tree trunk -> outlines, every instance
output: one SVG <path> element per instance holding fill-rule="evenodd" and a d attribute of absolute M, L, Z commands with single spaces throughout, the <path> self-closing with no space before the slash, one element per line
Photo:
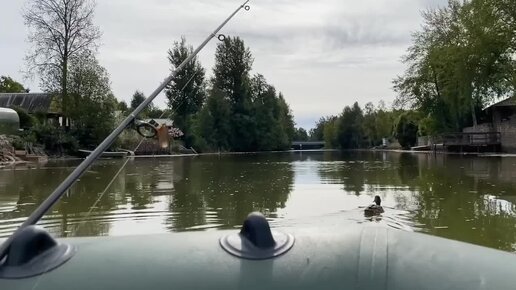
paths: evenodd
<path fill-rule="evenodd" d="M 68 116 L 68 107 L 67 86 L 67 75 L 68 71 L 67 68 L 68 60 L 66 56 L 63 60 L 62 68 L 61 83 L 62 84 L 61 91 L 62 97 L 62 113 L 65 118 Z"/>
<path fill-rule="evenodd" d="M 473 127 L 476 128 L 478 124 L 477 123 L 477 119 L 475 107 L 475 98 L 474 98 L 472 85 L 470 82 L 468 89 L 468 94 L 470 101 L 470 106 L 472 118 L 473 123 Z"/>
<path fill-rule="evenodd" d="M 477 125 L 477 120 L 475 107 L 473 98 L 471 98 L 471 111 L 473 123 L 473 127 L 476 128 L 478 124 Z"/>

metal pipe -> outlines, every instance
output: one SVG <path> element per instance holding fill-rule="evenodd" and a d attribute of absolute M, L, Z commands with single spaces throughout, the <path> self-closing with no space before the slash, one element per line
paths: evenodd
<path fill-rule="evenodd" d="M 133 122 L 137 115 L 143 111 L 156 97 L 190 61 L 203 49 L 206 45 L 242 8 L 248 10 L 246 4 L 251 0 L 247 0 L 241 5 L 220 25 L 208 36 L 196 50 L 175 69 L 171 73 L 158 87 L 155 91 L 140 104 L 129 116 L 125 118 L 119 126 L 113 130 L 95 150 L 56 188 L 49 197 L 43 201 L 11 236 L 0 245 L 0 263 L 6 255 L 10 245 L 17 234 L 25 227 L 36 224 L 41 218 L 83 174 L 92 164 L 116 139 L 119 135 L 127 126 Z"/>

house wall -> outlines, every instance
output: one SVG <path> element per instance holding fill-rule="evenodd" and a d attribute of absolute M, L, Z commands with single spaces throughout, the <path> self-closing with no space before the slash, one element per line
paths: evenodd
<path fill-rule="evenodd" d="M 516 153 L 516 108 L 508 107 L 494 107 L 493 112 L 493 118 L 491 123 L 486 123 L 477 125 L 477 127 L 468 127 L 463 129 L 463 133 L 482 132 L 500 132 L 500 136 L 501 148 L 502 152 L 512 153 Z"/>
<path fill-rule="evenodd" d="M 495 110 L 493 116 L 493 123 L 494 131 L 501 132 L 501 141 L 502 151 L 510 153 L 516 153 L 516 115 L 514 112 L 510 115 L 507 115 L 507 112 L 503 112 L 499 110 Z"/>
<path fill-rule="evenodd" d="M 467 127 L 463 129 L 463 132 L 466 133 L 473 133 L 475 132 L 486 133 L 495 131 L 491 123 L 483 123 L 485 124 L 480 124 L 476 126 L 478 127 Z"/>

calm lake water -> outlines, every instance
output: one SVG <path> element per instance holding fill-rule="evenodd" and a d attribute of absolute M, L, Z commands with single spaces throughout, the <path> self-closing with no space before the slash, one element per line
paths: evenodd
<path fill-rule="evenodd" d="M 516 251 L 516 158 L 501 158 L 380 152 L 294 152 L 269 154 L 136 159 L 131 160 L 103 197 L 98 200 L 100 195 L 122 164 L 123 160 L 100 160 L 40 222 L 56 236 L 80 236 L 127 235 L 200 230 L 213 230 L 239 227 L 247 214 L 253 211 L 262 211 L 274 227 L 293 227 L 318 224 L 376 223 L 382 226 L 426 233 L 509 251 Z M 0 237 L 4 237 L 13 231 L 24 219 L 71 171 L 80 161 L 67 161 L 35 166 L 22 166 L 0 170 Z M 371 203 L 375 194 L 382 197 L 385 212 L 381 217 L 369 218 L 364 216 L 362 207 Z"/>

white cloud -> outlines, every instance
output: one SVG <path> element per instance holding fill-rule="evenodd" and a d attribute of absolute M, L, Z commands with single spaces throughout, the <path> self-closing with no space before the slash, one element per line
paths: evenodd
<path fill-rule="evenodd" d="M 445 4 L 446 0 L 309 0 L 253 0 L 250 12 L 243 11 L 223 29 L 223 33 L 242 37 L 251 50 L 255 59 L 255 72 L 260 72 L 285 95 L 300 125 L 310 127 L 319 116 L 339 113 L 343 107 L 357 101 L 362 104 L 383 99 L 390 103 L 394 97 L 391 87 L 391 79 L 403 71 L 403 65 L 399 61 L 410 41 L 410 33 L 418 29 L 421 22 L 420 10 Z M 118 98 L 128 100 L 137 88 L 148 94 L 166 77 L 170 69 L 166 59 L 166 52 L 174 41 L 185 35 L 189 43 L 196 46 L 226 17 L 242 2 L 235 0 L 148 0 L 98 0 L 95 20 L 103 32 L 102 45 L 99 51 L 99 59 L 108 70 L 111 76 L 113 91 Z M 22 0 L 4 2 L 0 11 L 0 74 L 8 74 L 20 80 L 23 67 L 23 56 L 28 47 L 21 12 Z M 203 64 L 211 74 L 216 44 L 216 39 L 199 55 Z M 37 81 L 28 81 L 30 87 L 36 91 Z M 164 96 L 160 96 L 156 103 L 164 105 Z"/>

